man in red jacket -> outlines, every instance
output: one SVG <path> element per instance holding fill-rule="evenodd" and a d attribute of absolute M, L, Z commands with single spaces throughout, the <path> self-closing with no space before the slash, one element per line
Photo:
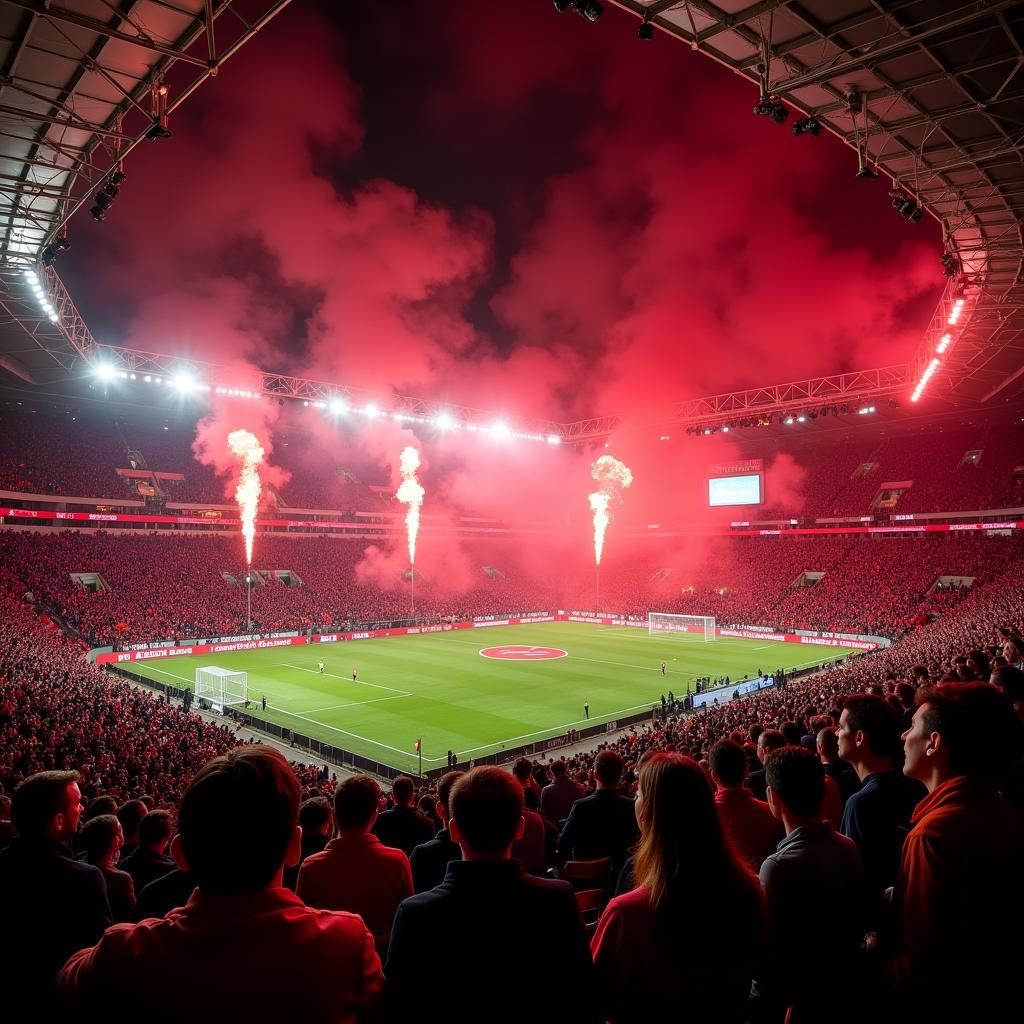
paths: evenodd
<path fill-rule="evenodd" d="M 57 983 L 73 1015 L 88 1019 L 135 1021 L 142 1006 L 148 1021 L 181 1021 L 200 1016 L 209 1020 L 357 1022 L 376 1009 L 384 981 L 371 934 L 357 915 L 311 909 L 281 884 L 284 866 L 298 862 L 302 833 L 297 824 L 300 789 L 297 777 L 282 755 L 271 748 L 253 745 L 235 748 L 207 763 L 194 777 L 182 800 L 172 852 L 181 870 L 190 871 L 198 887 L 185 906 L 170 911 L 165 918 L 109 928 L 96 946 L 79 951 L 66 964 Z M 272 952 L 272 964 L 253 975 L 254 951 Z"/>
<path fill-rule="evenodd" d="M 903 941 L 899 954 L 885 966 L 887 978 L 914 1019 L 934 1021 L 963 1020 L 986 1006 L 1009 1006 L 1016 997 L 1020 923 L 1024 918 L 1024 894 L 1018 882 L 1024 855 L 1024 829 L 993 784 L 1020 750 L 1020 727 L 1007 700 L 994 688 L 982 682 L 935 687 L 919 691 L 912 725 L 903 735 L 906 758 L 904 773 L 924 783 L 928 793 L 912 813 L 912 829 L 904 845 L 896 894 L 902 919 Z"/>

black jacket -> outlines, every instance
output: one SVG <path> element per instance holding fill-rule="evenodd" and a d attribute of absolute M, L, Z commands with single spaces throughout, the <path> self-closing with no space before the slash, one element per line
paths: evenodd
<path fill-rule="evenodd" d="M 17 835 L 0 854 L 0 960 L 5 980 L 5 1002 L 11 1006 L 30 1007 L 33 1018 L 46 1020 L 56 1005 L 55 979 L 70 955 L 97 942 L 105 928 L 113 923 L 102 873 L 98 867 L 75 860 L 69 848 L 53 839 L 27 840 Z"/>
<path fill-rule="evenodd" d="M 613 866 L 613 879 L 621 868 L 632 846 L 640 836 L 633 801 L 610 789 L 598 789 L 596 792 L 575 802 L 559 837 L 558 850 L 560 859 L 585 860 L 610 856 Z"/>
<path fill-rule="evenodd" d="M 460 847 L 451 840 L 448 830 L 444 828 L 439 831 L 434 838 L 415 847 L 410 858 L 415 893 L 428 891 L 434 888 L 444 880 L 447 867 L 450 862 L 461 860 L 462 856 Z"/>
<path fill-rule="evenodd" d="M 558 1024 L 582 1024 L 594 1021 L 594 977 L 590 951 L 573 890 L 568 883 L 528 876 L 519 861 L 451 861 L 443 882 L 434 889 L 408 898 L 399 906 L 392 930 L 385 968 L 387 1021 L 486 1021 L 490 1024 L 520 1024 L 535 1017 L 541 1004 L 557 1007 Z M 524 952 L 535 947 L 538 937 L 557 954 L 556 965 L 544 980 L 544 999 L 538 1004 L 538 992 L 522 984 L 520 968 Z M 452 987 L 447 993 L 437 987 L 451 970 Z M 433 993 L 436 998 L 426 1001 L 423 993 Z"/>
<path fill-rule="evenodd" d="M 171 858 L 140 846 L 129 856 L 119 862 L 119 868 L 132 876 L 136 893 L 140 893 L 147 885 L 175 869 L 175 863 Z"/>
<path fill-rule="evenodd" d="M 399 805 L 380 814 L 372 831 L 384 845 L 403 850 L 409 857 L 415 847 L 430 840 L 434 834 L 434 826 L 430 820 L 410 806 Z"/>
<path fill-rule="evenodd" d="M 149 918 L 163 918 L 170 910 L 186 905 L 197 885 L 191 874 L 176 868 L 147 885 L 137 896 L 135 911 L 135 920 L 140 921 Z"/>

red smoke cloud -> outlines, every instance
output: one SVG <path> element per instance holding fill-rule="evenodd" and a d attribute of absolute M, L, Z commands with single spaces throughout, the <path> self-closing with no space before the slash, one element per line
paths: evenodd
<path fill-rule="evenodd" d="M 657 408 L 687 396 L 906 360 L 940 288 L 937 233 L 926 223 L 912 229 L 888 207 L 883 183 L 853 181 L 854 155 L 833 137 L 799 139 L 751 114 L 753 87 L 661 37 L 650 48 L 634 44 L 635 21 L 610 8 L 596 27 L 534 5 L 450 4 L 432 5 L 419 33 L 391 32 L 410 12 L 380 7 L 375 63 L 433 61 L 416 88 L 400 97 L 443 159 L 389 137 L 387 150 L 404 173 L 391 180 L 361 162 L 374 134 L 390 134 L 390 125 L 365 120 L 368 99 L 347 73 L 345 30 L 292 7 L 174 117 L 174 138 L 131 155 L 123 195 L 102 229 L 76 222 L 87 301 L 127 305 L 134 313 L 121 327 L 124 344 L 229 365 L 243 388 L 258 366 L 368 388 L 384 406 L 395 392 L 556 421 L 614 412 L 627 417 L 606 451 L 629 464 L 636 480 L 608 532 L 608 556 L 626 550 L 629 531 L 655 524 L 731 517 L 706 508 L 707 465 L 742 454 L 722 435 L 690 443 L 656 441 Z M 581 452 L 456 435 L 421 438 L 426 488 L 423 570 L 462 587 L 475 575 L 458 540 L 430 529 L 431 517 L 478 511 L 569 535 L 566 557 L 589 553 L 589 463 L 606 449 Z M 233 483 L 226 433 L 240 426 L 254 431 L 267 449 L 265 480 L 285 485 L 287 473 L 274 467 L 275 446 L 294 470 L 355 467 L 363 480 L 398 482 L 390 470 L 411 434 L 391 423 L 339 429 L 315 411 L 225 398 L 199 425 L 195 451 Z M 476 176 L 503 178 L 487 207 L 437 199 L 442 186 L 416 188 L 420 158 L 475 195 Z M 800 509 L 803 470 L 791 456 L 779 455 L 767 468 L 767 490 L 772 508 Z M 400 579 L 403 546 L 369 548 L 359 574 L 381 585 Z M 541 568 L 551 561 L 551 543 L 524 543 Z M 545 139 L 558 153 L 544 165 Z"/>

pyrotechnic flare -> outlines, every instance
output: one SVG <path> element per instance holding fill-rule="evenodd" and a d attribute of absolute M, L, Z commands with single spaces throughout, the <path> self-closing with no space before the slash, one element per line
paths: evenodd
<path fill-rule="evenodd" d="M 612 518 L 611 508 L 621 502 L 621 492 L 632 485 L 632 473 L 626 465 L 609 455 L 600 457 L 591 467 L 592 478 L 599 483 L 599 490 L 589 495 L 589 502 L 593 512 L 594 534 L 595 565 L 600 566 L 606 530 Z"/>
<path fill-rule="evenodd" d="M 246 550 L 247 565 L 251 565 L 253 544 L 255 532 L 255 520 L 261 493 L 261 484 L 258 469 L 264 458 L 264 450 L 255 436 L 247 430 L 241 429 L 231 432 L 228 436 L 228 444 L 232 451 L 241 461 L 241 468 L 235 494 L 239 507 Z"/>
<path fill-rule="evenodd" d="M 396 493 L 397 500 L 408 505 L 406 520 L 410 566 L 414 566 L 416 543 L 420 519 L 420 512 L 425 492 L 416 477 L 416 471 L 421 465 L 419 451 L 410 445 L 403 449 L 400 458 L 400 470 L 402 481 Z"/>

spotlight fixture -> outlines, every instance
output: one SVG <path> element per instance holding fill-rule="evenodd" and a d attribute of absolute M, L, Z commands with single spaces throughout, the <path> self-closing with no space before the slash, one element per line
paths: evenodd
<path fill-rule="evenodd" d="M 168 125 L 168 86 L 159 78 L 151 87 L 151 124 L 144 137 L 151 142 L 172 137 Z"/>
<path fill-rule="evenodd" d="M 592 23 L 597 21 L 603 13 L 603 6 L 596 0 L 573 0 L 572 6 L 575 11 L 587 20 Z"/>
<path fill-rule="evenodd" d="M 642 41 L 649 41 L 653 39 L 654 35 L 654 28 L 646 16 L 638 29 L 637 38 Z"/>
<path fill-rule="evenodd" d="M 565 13 L 572 4 L 572 0 L 553 0 L 553 6 L 558 13 Z"/>
<path fill-rule="evenodd" d="M 809 134 L 816 137 L 820 134 L 822 127 L 819 121 L 813 115 L 796 120 L 791 127 L 792 134 L 797 137 L 804 134 Z"/>
<path fill-rule="evenodd" d="M 943 272 L 945 277 L 954 277 L 961 273 L 962 269 L 960 262 L 955 253 L 948 249 L 939 260 L 944 269 Z"/>
<path fill-rule="evenodd" d="M 755 115 L 769 117 L 775 124 L 783 124 L 789 116 L 789 111 L 777 96 L 763 94 L 758 103 L 754 106 L 753 111 Z"/>
<path fill-rule="evenodd" d="M 877 172 L 865 163 L 864 162 L 859 168 L 855 176 L 857 179 L 866 180 L 877 180 L 878 176 Z"/>
<path fill-rule="evenodd" d="M 895 187 L 889 194 L 891 204 L 897 211 L 903 217 L 911 223 L 917 223 L 923 216 L 923 210 L 908 194 Z"/>
<path fill-rule="evenodd" d="M 40 260 L 44 266 L 49 266 L 53 265 L 58 256 L 62 255 L 70 248 L 70 244 L 66 236 L 58 236 L 50 243 L 43 248 L 40 254 Z"/>

